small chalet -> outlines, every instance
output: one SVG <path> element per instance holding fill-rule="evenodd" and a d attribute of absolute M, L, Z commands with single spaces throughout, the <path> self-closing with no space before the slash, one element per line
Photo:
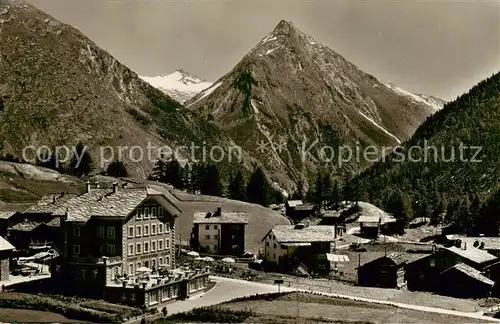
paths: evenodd
<path fill-rule="evenodd" d="M 417 260 L 406 265 L 406 278 L 408 290 L 416 290 L 437 292 L 441 283 L 441 274 L 446 270 L 460 263 L 464 264 L 479 271 L 483 271 L 492 265 L 498 262 L 498 258 L 483 250 L 467 246 L 461 247 L 453 246 L 447 247 L 435 248 L 432 254 Z"/>
<path fill-rule="evenodd" d="M 196 251 L 215 254 L 240 256 L 245 253 L 245 228 L 248 223 L 248 217 L 246 213 L 240 212 L 225 212 L 219 207 L 214 213 L 208 212 L 209 213 L 201 212 L 194 213 L 193 222 L 193 226 L 190 243 L 192 248 Z"/>
<path fill-rule="evenodd" d="M 300 200 L 287 200 L 285 204 L 285 215 L 289 217 L 291 217 L 294 210 L 298 205 L 303 205 L 303 202 Z"/>
<path fill-rule="evenodd" d="M 471 267 L 464 263 L 459 263 L 441 272 L 439 279 L 439 285 L 436 286 L 436 292 L 444 295 L 461 298 L 478 298 L 489 297 L 494 286 L 495 282 L 485 276 L 479 271 Z"/>
<path fill-rule="evenodd" d="M 404 271 L 404 267 L 407 263 L 407 261 L 400 253 L 391 253 L 364 264 L 358 268 L 358 285 L 385 288 L 399 288 L 403 286 L 405 281 L 404 278 L 405 274 Z"/>
<path fill-rule="evenodd" d="M 466 237 L 454 235 L 447 235 L 446 238 L 450 241 L 458 241 L 459 239 L 461 245 L 466 245 L 470 247 L 475 247 L 479 249 L 484 250 L 491 254 L 496 255 L 494 256 L 500 257 L 500 237 Z"/>
<path fill-rule="evenodd" d="M 317 216 L 319 212 L 319 209 L 317 205 L 311 204 L 304 204 L 300 205 L 297 205 L 291 213 L 291 216 L 288 217 L 292 218 L 295 222 L 299 222 L 304 219 Z"/>
<path fill-rule="evenodd" d="M 9 276 L 10 268 L 9 270 L 10 258 L 11 254 L 14 249 L 14 246 L 7 241 L 7 240 L 0 236 L 0 281 L 5 281 L 9 280 Z"/>
<path fill-rule="evenodd" d="M 381 224 L 381 218 L 378 216 L 369 216 L 363 215 L 358 218 L 358 220 L 361 234 L 370 237 L 377 237 L 379 233 Z"/>
<path fill-rule="evenodd" d="M 322 225 L 311 226 L 307 224 L 298 224 L 296 225 L 277 225 L 266 234 L 262 240 L 264 243 L 264 260 L 270 264 L 273 264 L 282 271 L 286 272 L 293 271 L 297 271 L 306 274 L 310 271 L 319 272 L 330 271 L 330 262 L 327 255 L 331 252 L 332 248 L 331 243 L 335 241 L 335 227 Z"/>

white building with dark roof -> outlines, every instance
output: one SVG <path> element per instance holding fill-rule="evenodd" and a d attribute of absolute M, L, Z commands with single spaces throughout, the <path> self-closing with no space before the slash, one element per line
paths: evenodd
<path fill-rule="evenodd" d="M 266 234 L 262 240 L 264 244 L 264 260 L 279 267 L 283 271 L 291 271 L 299 265 L 308 270 L 321 272 L 329 269 L 321 269 L 323 265 L 327 265 L 328 261 L 327 256 L 332 251 L 331 243 L 335 241 L 335 226 L 319 225 L 311 226 L 307 224 L 298 224 L 296 225 L 276 225 Z"/>
<path fill-rule="evenodd" d="M 245 230 L 248 223 L 248 214 L 236 211 L 230 212 L 224 211 L 219 207 L 214 213 L 208 212 L 198 212 L 193 214 L 193 227 L 190 244 L 193 249 L 197 251 L 214 254 L 239 256 L 245 253 Z"/>

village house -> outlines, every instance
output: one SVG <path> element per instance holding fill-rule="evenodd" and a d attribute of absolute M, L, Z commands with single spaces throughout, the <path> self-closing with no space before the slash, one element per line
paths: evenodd
<path fill-rule="evenodd" d="M 193 222 L 193 227 L 191 237 L 191 248 L 196 251 L 213 254 L 241 256 L 245 253 L 245 228 L 248 223 L 248 217 L 246 213 L 240 212 L 228 212 L 224 211 L 219 207 L 214 213 L 208 212 L 209 213 L 201 212 L 194 213 Z"/>
<path fill-rule="evenodd" d="M 275 267 L 284 272 L 298 271 L 305 274 L 312 272 L 322 273 L 329 272 L 331 264 L 328 256 L 332 250 L 332 244 L 335 240 L 335 227 L 321 225 L 311 226 L 307 224 L 299 224 L 295 225 L 277 225 L 266 234 L 262 240 L 264 244 L 264 260 Z"/>
<path fill-rule="evenodd" d="M 285 204 L 285 215 L 289 217 L 291 217 L 294 210 L 296 206 L 301 205 L 303 205 L 303 202 L 300 200 L 287 200 Z"/>
<path fill-rule="evenodd" d="M 10 266 L 10 259 L 12 251 L 14 250 L 14 246 L 11 244 L 4 238 L 0 236 L 0 281 L 5 281 L 9 280 Z"/>
<path fill-rule="evenodd" d="M 0 211 L 0 236 L 6 236 L 8 232 L 9 223 L 10 225 L 12 221 L 12 220 L 18 218 L 21 213 L 17 211 L 13 210 L 3 210 L 5 211 Z"/>
<path fill-rule="evenodd" d="M 385 288 L 401 288 L 405 282 L 405 272 L 404 268 L 408 261 L 399 253 L 395 253 L 393 252 L 364 264 L 358 268 L 358 285 Z"/>
<path fill-rule="evenodd" d="M 314 217 L 318 216 L 319 213 L 319 209 L 318 205 L 310 204 L 304 204 L 300 205 L 296 205 L 289 217 L 296 223 L 297 223 L 307 218 Z"/>
<path fill-rule="evenodd" d="M 485 276 L 479 271 L 464 263 L 459 263 L 441 272 L 439 279 L 439 285 L 436 286 L 436 292 L 440 294 L 460 298 L 480 298 L 489 297 L 494 286 L 495 282 Z"/>
<path fill-rule="evenodd" d="M 358 222 L 360 227 L 360 233 L 366 237 L 375 238 L 382 232 L 391 232 L 396 222 L 395 218 L 389 215 L 382 215 L 376 214 L 378 215 L 362 215 L 358 218 Z"/>
<path fill-rule="evenodd" d="M 460 240 L 461 244 L 469 246 L 478 248 L 484 250 L 493 255 L 500 257 L 500 237 L 469 237 L 454 235 L 446 235 L 446 239 L 451 242 Z"/>
<path fill-rule="evenodd" d="M 87 191 L 68 200 L 66 204 L 52 213 L 57 216 L 64 215 L 61 225 L 64 241 L 61 255 L 52 261 L 51 272 L 53 281 L 61 289 L 69 289 L 73 294 L 119 302 L 131 305 L 151 306 L 173 298 L 183 297 L 204 287 L 208 282 L 208 271 L 204 270 L 172 273 L 175 263 L 173 243 L 175 238 L 175 222 L 180 210 L 169 195 L 149 188 L 121 188 L 115 183 L 112 188 L 94 188 L 88 182 Z"/>
<path fill-rule="evenodd" d="M 19 250 L 24 250 L 29 249 L 32 245 L 47 244 L 59 250 L 63 247 L 60 245 L 62 237 L 58 228 L 61 220 L 66 215 L 55 215 L 54 211 L 64 206 L 69 200 L 74 198 L 77 195 L 61 193 L 62 194 L 51 194 L 43 196 L 41 199 L 22 212 L 17 212 L 9 217 L 7 222 L 8 240 Z M 39 226 L 45 224 L 48 226 Z"/>
<path fill-rule="evenodd" d="M 487 267 L 498 262 L 498 258 L 490 254 L 486 251 L 464 245 L 459 247 L 455 246 L 449 247 L 435 247 L 433 253 L 427 256 L 407 264 L 405 268 L 406 272 L 407 289 L 414 291 L 416 290 L 437 292 L 445 294 L 446 290 L 450 288 L 450 294 L 453 287 L 446 287 L 442 281 L 443 276 L 451 276 L 451 273 L 445 273 L 446 270 L 458 264 L 462 263 L 468 266 L 468 267 L 461 266 L 458 267 L 452 271 L 454 277 L 456 271 L 461 272 L 461 276 L 466 275 L 470 276 L 470 280 L 465 282 L 470 282 L 475 280 L 484 281 L 486 277 L 481 273 L 487 269 Z M 473 273 L 464 269 L 468 268 L 472 268 L 478 271 Z M 479 280 L 478 273 L 482 276 Z"/>

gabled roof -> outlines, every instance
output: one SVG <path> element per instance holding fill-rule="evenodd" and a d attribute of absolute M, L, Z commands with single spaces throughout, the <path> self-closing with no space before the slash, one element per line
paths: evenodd
<path fill-rule="evenodd" d="M 300 205 L 297 205 L 294 210 L 297 211 L 309 211 L 314 210 L 316 206 L 312 204 L 304 204 Z"/>
<path fill-rule="evenodd" d="M 378 261 L 383 259 L 387 259 L 394 263 L 394 265 L 398 267 L 403 265 L 407 263 L 408 261 L 402 254 L 395 252 L 393 252 L 386 255 L 379 257 L 368 262 L 360 266 L 363 267 L 370 264 L 378 262 Z"/>
<path fill-rule="evenodd" d="M 286 204 L 290 207 L 295 207 L 299 205 L 301 205 L 304 203 L 300 200 L 289 200 L 285 202 L 287 203 Z"/>
<path fill-rule="evenodd" d="M 11 230 L 25 232 L 30 232 L 36 228 L 40 225 L 44 223 L 42 222 L 26 221 L 28 222 L 21 222 L 14 225 L 9 229 Z"/>
<path fill-rule="evenodd" d="M 357 221 L 361 223 L 378 223 L 381 219 L 381 217 L 379 216 L 373 216 L 363 215 L 359 217 Z"/>
<path fill-rule="evenodd" d="M 77 196 L 74 194 L 50 194 L 44 196 L 37 202 L 24 211 L 24 213 L 48 214 L 54 213 L 54 211 L 61 207 L 65 205 L 68 201 Z"/>
<path fill-rule="evenodd" d="M 248 217 L 247 213 L 241 212 L 226 212 L 222 211 L 220 216 L 215 215 L 211 213 L 201 212 L 194 213 L 193 222 L 195 224 L 248 224 Z M 211 215 L 208 217 L 206 216 Z"/>
<path fill-rule="evenodd" d="M 488 285 L 492 286 L 496 283 L 494 281 L 482 275 L 481 272 L 463 263 L 459 263 L 441 272 L 441 274 L 451 271 L 455 270 L 460 272 L 468 276 L 484 283 Z"/>
<path fill-rule="evenodd" d="M 14 250 L 15 248 L 12 244 L 2 237 L 0 235 L 0 251 L 3 251 Z"/>
<path fill-rule="evenodd" d="M 8 220 L 9 219 L 14 215 L 18 213 L 17 211 L 0 211 L 0 219 Z"/>
<path fill-rule="evenodd" d="M 483 250 L 478 249 L 473 247 L 467 247 L 467 249 L 457 248 L 459 247 L 451 246 L 453 247 L 448 247 L 444 249 L 458 255 L 465 259 L 467 259 L 474 262 L 478 264 L 481 264 L 487 262 L 492 261 L 497 259 L 497 257 Z"/>
<path fill-rule="evenodd" d="M 308 226 L 302 228 L 298 228 L 294 225 L 276 225 L 273 229 L 268 232 L 263 239 L 264 240 L 271 233 L 276 236 L 277 243 L 282 243 L 301 242 L 305 243 L 316 242 L 331 242 L 335 241 L 335 226 L 320 225 Z"/>
<path fill-rule="evenodd" d="M 67 214 L 67 221 L 86 221 L 93 216 L 118 217 L 126 217 L 136 209 L 143 201 L 149 197 L 153 197 L 157 196 L 166 201 L 164 207 L 169 214 L 176 216 L 181 212 L 179 208 L 168 199 L 163 193 L 149 188 L 121 188 L 113 192 L 113 189 L 92 189 L 88 192 L 78 195 L 71 199 L 65 204 L 60 206 L 54 211 L 54 215 L 61 216 Z"/>

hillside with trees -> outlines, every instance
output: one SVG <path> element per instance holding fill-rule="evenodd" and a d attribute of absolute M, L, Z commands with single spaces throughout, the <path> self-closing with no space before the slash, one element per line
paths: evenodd
<path fill-rule="evenodd" d="M 500 220 L 500 72 L 473 87 L 469 92 L 446 104 L 442 110 L 431 116 L 418 128 L 413 136 L 393 153 L 358 176 L 355 180 L 359 185 L 359 191 L 367 194 L 367 200 L 387 211 L 404 218 L 404 222 L 414 217 L 430 217 L 434 223 L 449 225 L 453 232 L 498 235 Z"/>

